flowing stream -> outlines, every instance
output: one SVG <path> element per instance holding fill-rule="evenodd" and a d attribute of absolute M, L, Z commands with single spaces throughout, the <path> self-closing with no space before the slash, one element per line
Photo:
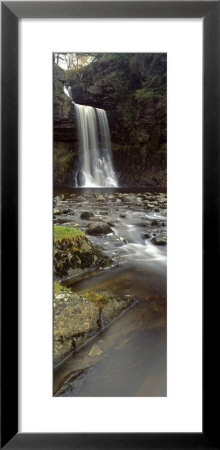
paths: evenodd
<path fill-rule="evenodd" d="M 117 187 L 117 178 L 113 167 L 110 135 L 108 121 L 106 113 L 103 109 L 98 108 L 94 108 L 90 106 L 80 105 L 73 102 L 75 108 L 76 114 L 80 148 L 79 159 L 79 167 L 75 179 L 75 187 Z M 64 93 L 72 99 L 71 88 L 64 87 Z"/>
<path fill-rule="evenodd" d="M 78 223 L 80 228 L 86 230 L 87 223 L 80 219 L 80 214 L 83 209 L 87 208 L 93 211 L 96 217 L 101 220 L 105 218 L 114 224 L 112 233 L 106 236 L 89 236 L 93 243 L 99 245 L 104 253 L 113 256 L 116 263 L 113 268 L 97 272 L 95 276 L 85 278 L 77 282 L 70 279 L 65 284 L 76 292 L 81 293 L 90 289 L 111 291 L 118 295 L 130 295 L 135 297 L 136 302 L 130 309 L 125 312 L 88 344 L 68 359 L 54 371 L 54 391 L 64 386 L 61 396 L 166 396 L 166 246 L 157 246 L 152 243 L 152 237 L 158 234 L 166 236 L 166 210 L 162 203 L 164 194 L 152 194 L 152 199 L 159 204 L 157 211 L 144 208 L 143 204 L 137 204 L 139 194 L 114 194 L 115 190 L 102 192 L 105 197 L 105 202 L 100 204 L 93 195 L 85 190 L 76 191 L 75 195 L 65 202 L 68 206 L 74 205 L 75 212 L 73 217 L 57 217 L 57 223 Z M 78 370 L 82 371 L 81 375 L 71 382 L 71 374 Z M 98 349 L 98 354 L 92 355 L 94 343 Z"/>

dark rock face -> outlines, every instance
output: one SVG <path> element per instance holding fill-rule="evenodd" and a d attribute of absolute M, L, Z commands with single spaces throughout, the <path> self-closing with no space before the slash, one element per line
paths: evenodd
<path fill-rule="evenodd" d="M 65 72 L 58 66 L 54 65 L 54 89 L 53 112 L 53 139 L 54 143 L 53 150 L 54 159 L 53 163 L 54 173 L 54 184 L 74 184 L 74 173 L 77 169 L 78 159 L 78 142 L 77 131 L 74 107 L 70 98 L 64 94 L 64 86 L 66 78 Z"/>
<path fill-rule="evenodd" d="M 106 110 L 110 129 L 114 165 L 121 186 L 154 186 L 166 187 L 166 105 L 159 95 L 147 98 L 143 97 L 141 86 L 141 76 L 135 78 L 135 74 L 131 76 L 128 84 L 129 65 L 124 64 L 119 70 L 113 71 L 113 66 L 110 60 L 103 61 L 101 60 L 88 66 L 83 69 L 83 76 L 80 82 L 75 79 L 69 79 L 68 83 L 72 88 L 73 96 L 76 103 L 88 105 Z M 54 78 L 57 88 L 54 97 L 54 145 L 57 149 L 57 142 L 63 142 L 64 154 L 71 154 L 72 158 L 68 163 L 68 170 L 76 173 L 78 168 L 79 148 L 74 107 L 70 100 L 63 92 L 65 73 L 60 69 L 55 68 Z M 62 179 L 66 184 L 68 176 L 63 175 L 59 178 L 55 175 L 55 183 Z M 152 78 L 158 76 L 157 71 L 153 67 Z"/>

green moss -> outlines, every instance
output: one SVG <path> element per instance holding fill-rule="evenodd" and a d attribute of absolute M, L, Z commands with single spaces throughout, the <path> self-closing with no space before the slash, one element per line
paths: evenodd
<path fill-rule="evenodd" d="M 71 292 L 72 291 L 68 288 L 64 286 L 57 282 L 54 282 L 53 286 L 53 290 L 54 294 L 55 295 L 65 290 L 66 291 L 67 291 Z"/>
<path fill-rule="evenodd" d="M 108 292 L 103 292 L 92 290 L 84 292 L 83 293 L 83 297 L 92 302 L 97 306 L 102 309 L 106 306 L 106 304 L 111 298 L 112 297 L 110 293 Z"/>
<path fill-rule="evenodd" d="M 56 152 L 54 152 L 54 164 L 57 168 L 62 167 L 65 169 L 69 168 L 69 167 L 72 162 L 73 158 L 73 154 L 69 153 L 65 154 L 59 154 Z"/>
<path fill-rule="evenodd" d="M 76 228 L 62 226 L 54 225 L 54 242 L 56 242 L 60 241 L 64 239 L 68 239 L 73 240 L 78 237 L 84 237 L 85 235 L 86 234 L 82 231 Z"/>

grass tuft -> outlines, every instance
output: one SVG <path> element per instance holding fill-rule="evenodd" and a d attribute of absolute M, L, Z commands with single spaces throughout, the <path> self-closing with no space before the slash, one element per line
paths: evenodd
<path fill-rule="evenodd" d="M 85 233 L 77 228 L 69 227 L 54 225 L 54 242 L 56 242 L 60 241 L 64 239 L 69 239 L 73 240 L 78 237 L 84 237 L 85 235 Z"/>

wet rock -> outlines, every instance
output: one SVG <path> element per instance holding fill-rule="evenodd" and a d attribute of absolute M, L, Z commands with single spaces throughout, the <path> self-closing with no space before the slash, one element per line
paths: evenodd
<path fill-rule="evenodd" d="M 162 235 L 157 235 L 154 237 L 153 238 L 151 242 L 155 245 L 159 246 L 163 246 L 167 244 L 167 239 L 166 235 L 164 235 L 160 234 Z"/>
<path fill-rule="evenodd" d="M 151 223 L 152 226 L 159 226 L 160 224 L 161 223 L 157 220 L 153 220 Z"/>
<path fill-rule="evenodd" d="M 71 209 L 73 208 L 70 208 L 66 205 L 60 204 L 56 204 L 56 208 L 54 209 L 58 209 L 60 212 L 60 214 L 64 215 L 69 214 L 73 215 L 76 213 Z"/>
<path fill-rule="evenodd" d="M 54 199 L 55 202 L 62 201 L 64 198 L 64 194 L 60 194 L 62 195 L 55 196 Z"/>
<path fill-rule="evenodd" d="M 94 214 L 92 212 L 88 211 L 83 211 L 80 216 L 81 218 L 82 219 L 87 220 L 85 219 L 89 219 L 89 218 L 94 216 Z"/>
<path fill-rule="evenodd" d="M 96 199 L 96 201 L 100 202 L 104 202 L 105 200 L 104 196 L 100 194 L 96 194 L 96 192 L 94 195 Z"/>
<path fill-rule="evenodd" d="M 140 197 L 136 197 L 136 204 L 138 205 L 142 205 L 142 198 Z"/>
<path fill-rule="evenodd" d="M 102 311 L 101 314 L 101 325 L 103 328 L 107 326 L 109 322 L 119 315 L 120 313 L 134 302 L 134 299 L 130 298 L 124 298 L 126 297 L 121 298 L 120 297 L 116 298 L 112 298 L 112 299 L 105 307 Z"/>
<path fill-rule="evenodd" d="M 81 203 L 86 201 L 86 198 L 83 196 L 78 196 L 77 198 L 77 202 L 81 202 Z"/>
<path fill-rule="evenodd" d="M 93 222 L 92 224 L 91 222 L 86 230 L 86 233 L 90 235 L 105 235 L 111 233 L 112 231 L 111 227 L 105 222 Z"/>
<path fill-rule="evenodd" d="M 53 355 L 54 362 L 54 366 L 56 366 L 64 360 L 74 349 L 74 348 L 71 341 L 65 341 L 64 339 L 62 343 L 62 339 L 59 335 L 59 340 L 54 340 L 54 357 Z"/>
<path fill-rule="evenodd" d="M 158 199 L 160 203 L 166 203 L 167 201 L 167 199 L 165 195 L 161 194 L 159 197 L 159 199 Z"/>
<path fill-rule="evenodd" d="M 59 241 L 54 242 L 54 275 L 55 279 L 58 279 L 69 276 L 74 276 L 74 271 L 78 273 L 78 269 L 88 269 L 98 267 L 106 267 L 111 264 L 111 260 L 107 256 L 103 255 L 100 249 L 91 243 L 85 235 L 75 237 L 74 239 L 63 239 Z"/>
<path fill-rule="evenodd" d="M 62 201 L 64 202 L 57 203 L 56 207 L 63 213 L 61 214 L 73 214 L 74 216 L 74 212 L 73 209 L 69 207 L 68 202 L 66 202 Z"/>
<path fill-rule="evenodd" d="M 111 227 L 114 227 L 115 224 L 113 223 L 115 222 L 109 221 L 105 222 Z"/>
<path fill-rule="evenodd" d="M 78 295 L 64 291 L 63 295 L 58 293 L 55 297 L 57 306 L 54 309 L 54 365 L 57 365 L 68 354 L 72 351 L 74 351 L 87 340 L 90 335 L 99 330 L 99 326 L 98 322 L 99 318 L 99 309 L 91 302 Z"/>
<path fill-rule="evenodd" d="M 146 208 L 151 210 L 154 209 L 155 205 L 153 203 L 146 201 L 144 201 L 143 204 L 145 207 Z"/>
<path fill-rule="evenodd" d="M 150 239 L 151 235 L 148 233 L 143 233 L 142 235 L 143 239 Z"/>
<path fill-rule="evenodd" d="M 126 213 L 122 211 L 120 214 L 121 219 L 122 218 L 125 218 L 126 217 Z"/>
<path fill-rule="evenodd" d="M 121 199 L 122 202 L 131 203 L 135 200 L 135 196 L 131 194 L 132 195 L 128 194 L 122 194 Z"/>
<path fill-rule="evenodd" d="M 67 375 L 62 381 L 62 385 L 58 385 L 54 393 L 55 398 L 64 394 L 70 390 L 74 381 L 86 372 L 86 368 L 84 368 L 82 369 L 76 370 Z"/>
<path fill-rule="evenodd" d="M 108 210 L 102 210 L 98 213 L 101 215 L 109 215 L 109 214 Z"/>
<path fill-rule="evenodd" d="M 135 301 L 131 296 L 118 297 L 108 292 L 94 293 L 86 293 L 79 295 L 64 287 L 60 288 L 58 283 L 58 291 L 54 295 L 54 325 L 53 329 L 54 333 L 54 366 L 58 365 L 69 354 L 76 351 L 92 337 L 96 335 L 124 310 L 130 306 Z M 88 355 L 90 357 L 96 357 L 101 355 L 102 351 L 98 345 L 94 344 L 91 349 Z"/>
<path fill-rule="evenodd" d="M 150 225 L 150 221 L 145 220 L 147 221 L 142 220 L 144 221 L 140 221 L 136 222 L 136 226 L 142 227 L 146 228 L 144 227 L 149 227 Z"/>
<path fill-rule="evenodd" d="M 91 357 L 98 356 L 103 353 L 103 352 L 97 344 L 94 344 L 91 349 L 89 353 L 87 354 Z"/>
<path fill-rule="evenodd" d="M 57 208 L 53 208 L 53 214 L 55 215 L 59 215 L 63 213 L 60 211 L 61 210 Z"/>

